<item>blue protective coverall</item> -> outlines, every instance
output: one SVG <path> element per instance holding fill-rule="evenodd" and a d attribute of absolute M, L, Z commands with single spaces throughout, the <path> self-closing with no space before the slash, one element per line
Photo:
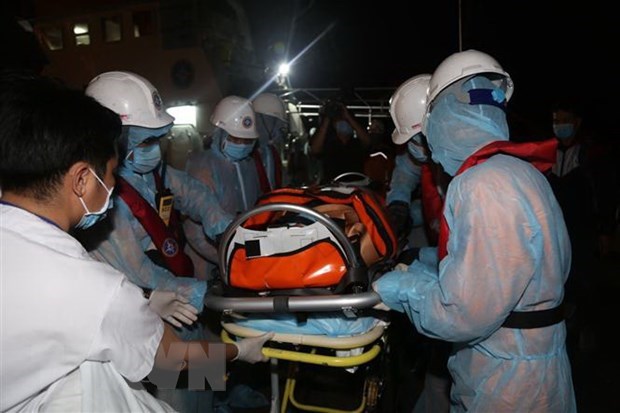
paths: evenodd
<path fill-rule="evenodd" d="M 410 204 L 412 192 L 419 186 L 421 177 L 421 167 L 413 162 L 407 151 L 402 153 L 397 155 L 395 159 L 395 165 L 390 183 L 390 189 L 386 197 L 386 201 L 387 205 L 395 201 L 401 201 Z"/>
<path fill-rule="evenodd" d="M 223 129 L 217 128 L 213 138 L 213 142 L 208 150 L 192 154 L 186 163 L 186 170 L 189 175 L 209 187 L 214 194 L 221 209 L 233 216 L 246 211 L 252 208 L 261 194 L 260 184 L 254 159 L 250 157 L 238 161 L 234 161 L 226 156 L 221 149 L 223 140 L 229 135 Z M 187 219 L 184 223 L 184 231 L 189 243 L 195 251 L 188 251 L 195 265 L 197 277 L 204 279 L 209 277 L 211 271 L 217 263 L 217 251 L 212 245 L 207 243 L 200 225 Z"/>
<path fill-rule="evenodd" d="M 570 268 L 570 245 L 562 213 L 546 179 L 538 170 L 527 162 L 511 156 L 498 154 L 456 176 L 449 185 L 443 212 L 450 231 L 446 254 L 437 267 L 416 261 L 405 271 L 392 271 L 376 281 L 374 288 L 390 308 L 407 314 L 418 330 L 425 335 L 454 343 L 448 366 L 453 382 L 451 393 L 451 412 L 575 412 L 576 407 L 569 362 L 566 351 L 566 328 L 563 322 L 540 328 L 528 329 L 504 328 L 502 324 L 511 311 L 529 311 L 553 308 L 562 302 L 565 282 Z M 508 126 L 502 109 L 488 105 L 472 105 L 458 101 L 448 90 L 438 97 L 428 122 L 428 139 L 433 158 L 453 176 L 464 160 L 478 149 L 493 141 L 508 139 Z M 483 80 L 464 83 L 466 87 L 493 87 L 491 82 Z"/>
<path fill-rule="evenodd" d="M 204 308 L 204 298 L 207 288 L 206 281 L 191 277 L 178 277 L 165 268 L 154 263 L 145 252 L 155 248 L 152 239 L 121 197 L 117 195 L 113 198 L 115 207 L 111 211 L 112 229 L 105 239 L 91 251 L 91 255 L 100 260 L 107 262 L 126 275 L 135 284 L 143 288 L 177 292 L 190 299 L 190 304 L 200 311 Z M 160 163 L 158 168 L 160 176 L 164 176 L 164 185 L 172 191 L 174 208 L 189 219 L 201 223 L 200 228 L 204 235 L 214 239 L 226 229 L 233 217 L 222 210 L 212 190 L 186 173 L 167 166 L 165 176 L 162 172 Z M 156 397 L 169 403 L 174 409 L 182 412 L 199 411 L 207 412 L 212 411 L 213 395 L 212 391 L 190 391 L 186 389 L 160 389 L 156 389 Z M 123 178 L 155 209 L 156 183 L 152 172 L 142 174 L 134 172 L 135 153 L 133 159 L 125 157 L 117 173 Z M 132 127 L 127 128 L 127 153 L 135 152 L 139 144 L 152 136 L 161 136 L 169 131 L 171 125 L 162 128 L 150 130 L 146 128 Z M 200 322 L 176 330 L 176 334 L 183 340 L 206 339 L 206 330 Z"/>
<path fill-rule="evenodd" d="M 141 224 L 133 215 L 129 207 L 119 196 L 115 196 L 114 201 L 115 207 L 110 211 L 113 229 L 108 236 L 91 251 L 91 255 L 100 260 L 107 262 L 120 271 L 126 274 L 131 281 L 142 288 L 157 289 L 167 291 L 175 291 L 187 297 L 195 308 L 201 310 L 204 306 L 203 301 L 207 286 L 205 282 L 191 277 L 178 277 L 166 269 L 156 264 L 144 252 L 154 248 L 151 238 Z M 210 188 L 183 172 L 168 166 L 165 175 L 165 184 L 174 194 L 174 207 L 194 221 L 200 222 L 203 234 L 213 239 L 224 231 L 233 218 L 220 208 L 218 201 Z M 155 208 L 156 185 L 152 173 L 137 174 L 123 162 L 117 173 L 130 184 Z"/>

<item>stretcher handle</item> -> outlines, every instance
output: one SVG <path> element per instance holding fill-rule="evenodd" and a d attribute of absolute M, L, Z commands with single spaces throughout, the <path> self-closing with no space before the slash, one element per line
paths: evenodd
<path fill-rule="evenodd" d="M 371 178 L 366 175 L 362 173 L 356 172 L 345 172 L 332 179 L 332 182 L 340 185 L 347 186 L 368 186 L 371 182 Z M 356 177 L 360 179 L 357 181 L 341 181 L 345 178 L 349 178 L 350 177 Z"/>
<path fill-rule="evenodd" d="M 221 312 L 258 313 L 283 313 L 306 312 L 324 312 L 343 311 L 346 317 L 357 317 L 356 310 L 370 308 L 381 302 L 380 296 L 374 291 L 354 294 L 306 296 L 234 297 L 224 297 L 220 295 L 216 288 L 211 288 L 207 293 L 204 300 L 205 306 L 210 309 Z"/>
<path fill-rule="evenodd" d="M 240 215 L 228 226 L 222 237 L 218 252 L 220 272 L 224 280 L 228 279 L 226 260 L 226 253 L 229 243 L 233 237 L 238 227 L 250 218 L 255 215 L 266 212 L 279 211 L 286 211 L 299 213 L 309 217 L 315 221 L 323 225 L 334 235 L 343 251 L 349 268 L 357 268 L 361 265 L 353 247 L 345 234 L 339 226 L 331 219 L 323 214 L 305 206 L 287 203 L 274 203 L 272 204 L 259 206 Z"/>

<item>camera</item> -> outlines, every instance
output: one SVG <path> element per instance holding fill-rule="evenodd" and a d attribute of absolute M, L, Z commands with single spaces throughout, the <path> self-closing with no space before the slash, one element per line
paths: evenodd
<path fill-rule="evenodd" d="M 329 117 L 330 118 L 337 118 L 341 116 L 342 114 L 343 108 L 343 104 L 340 102 L 331 100 L 333 101 L 327 101 L 323 108 L 325 116 Z"/>

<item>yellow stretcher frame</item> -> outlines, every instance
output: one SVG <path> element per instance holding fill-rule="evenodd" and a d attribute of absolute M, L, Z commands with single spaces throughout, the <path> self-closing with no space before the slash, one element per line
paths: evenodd
<path fill-rule="evenodd" d="M 274 360 L 284 360 L 294 362 L 334 367 L 347 368 L 359 366 L 368 363 L 378 356 L 381 350 L 382 346 L 376 343 L 383 335 L 389 323 L 381 322 L 367 332 L 356 336 L 338 337 L 329 337 L 317 335 L 287 334 L 277 333 L 271 341 L 276 342 L 315 347 L 309 352 L 279 349 L 266 347 L 262 350 L 264 355 Z M 374 386 L 366 380 L 360 403 L 354 410 L 344 410 L 313 405 L 303 404 L 296 400 L 294 393 L 296 382 L 295 377 L 287 377 L 279 411 L 285 413 L 288 403 L 300 410 L 321 413 L 363 413 L 367 405 L 367 393 L 377 396 L 377 390 L 370 389 Z M 222 322 L 222 328 L 221 337 L 223 342 L 228 343 L 234 342 L 230 335 L 241 337 L 254 337 L 265 332 L 238 325 L 232 322 Z M 375 343 L 367 350 L 358 355 L 334 356 L 315 354 L 317 347 L 339 350 L 349 350 L 362 348 Z"/>

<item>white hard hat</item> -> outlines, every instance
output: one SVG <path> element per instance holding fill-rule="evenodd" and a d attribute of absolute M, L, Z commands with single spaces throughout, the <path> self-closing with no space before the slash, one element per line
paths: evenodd
<path fill-rule="evenodd" d="M 261 93 L 253 99 L 252 103 L 254 108 L 255 112 L 275 117 L 285 122 L 289 122 L 288 121 L 285 108 L 284 103 L 276 94 L 270 93 Z"/>
<path fill-rule="evenodd" d="M 132 72 L 120 71 L 104 72 L 92 79 L 86 89 L 85 93 L 97 100 L 101 104 L 119 115 L 123 125 L 150 128 L 160 128 L 172 123 L 175 119 L 165 111 L 159 92 L 148 80 Z"/>
<path fill-rule="evenodd" d="M 398 145 L 405 143 L 413 136 L 421 131 L 421 125 L 426 108 L 427 97 L 427 93 L 431 76 L 430 74 L 421 74 L 412 77 L 400 85 L 390 99 L 390 114 L 395 126 L 392 137 L 393 142 Z"/>
<path fill-rule="evenodd" d="M 434 71 L 430 81 L 427 99 L 426 111 L 422 123 L 422 130 L 425 134 L 427 121 L 434 101 L 441 92 L 456 82 L 468 79 L 476 75 L 487 74 L 494 84 L 504 92 L 506 102 L 512 96 L 514 88 L 513 82 L 510 76 L 493 57 L 485 53 L 471 49 L 464 51 L 455 53 L 444 59 Z"/>
<path fill-rule="evenodd" d="M 210 120 L 213 125 L 226 131 L 229 135 L 240 138 L 249 139 L 257 139 L 259 135 L 256 130 L 255 121 L 255 114 L 251 102 L 247 99 L 237 96 L 232 95 L 224 98 L 217 104 L 211 116 Z"/>
<path fill-rule="evenodd" d="M 512 80 L 510 76 L 493 57 L 485 53 L 471 49 L 465 51 L 454 53 L 442 61 L 433 73 L 430 82 L 427 100 L 428 104 L 432 103 L 440 92 L 452 84 L 459 80 L 469 78 L 475 75 L 492 73 L 498 75 L 494 82 L 504 91 L 507 102 L 510 98 L 514 88 Z"/>

